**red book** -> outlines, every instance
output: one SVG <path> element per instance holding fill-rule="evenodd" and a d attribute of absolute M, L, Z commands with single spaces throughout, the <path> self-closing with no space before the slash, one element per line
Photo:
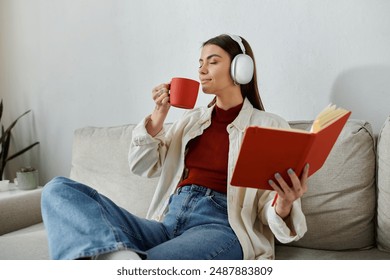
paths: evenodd
<path fill-rule="evenodd" d="M 314 173 L 322 167 L 336 141 L 351 113 L 351 112 L 341 108 L 337 108 L 333 105 L 326 108 L 320 113 L 313 123 L 312 130 L 308 131 L 296 129 L 284 129 L 264 127 L 248 127 L 246 130 L 232 177 L 231 183 L 233 186 L 248 187 L 273 190 L 268 181 L 271 179 L 277 182 L 274 176 L 278 171 L 288 184 L 292 184 L 286 171 L 291 167 L 299 177 L 306 163 L 310 164 L 309 172 L 309 176 Z"/>

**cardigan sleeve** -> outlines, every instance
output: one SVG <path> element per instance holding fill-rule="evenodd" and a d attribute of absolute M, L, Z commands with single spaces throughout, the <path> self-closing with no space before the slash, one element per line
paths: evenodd
<path fill-rule="evenodd" d="M 145 127 L 149 118 L 146 117 L 135 127 L 132 133 L 132 138 L 128 155 L 128 160 L 131 172 L 138 175 L 148 177 L 158 177 L 161 172 L 161 168 L 167 152 L 169 144 L 169 140 L 166 136 L 165 129 L 164 127 L 156 136 L 152 137 L 147 131 Z"/>
<path fill-rule="evenodd" d="M 275 207 L 272 206 L 272 199 L 267 199 L 267 201 L 262 208 L 261 218 L 263 223 L 269 226 L 275 237 L 277 239 L 282 243 L 287 243 L 298 240 L 303 237 L 307 230 L 306 219 L 304 214 L 301 208 L 301 200 L 299 199 L 293 202 L 293 204 L 290 215 L 286 220 L 282 219 L 276 212 Z"/>

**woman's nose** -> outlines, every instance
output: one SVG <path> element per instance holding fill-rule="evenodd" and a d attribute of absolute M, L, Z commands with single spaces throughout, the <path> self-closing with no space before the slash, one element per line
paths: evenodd
<path fill-rule="evenodd" d="M 203 64 L 204 65 L 200 66 L 198 70 L 199 74 L 206 74 L 207 73 L 207 69 L 205 65 Z"/>

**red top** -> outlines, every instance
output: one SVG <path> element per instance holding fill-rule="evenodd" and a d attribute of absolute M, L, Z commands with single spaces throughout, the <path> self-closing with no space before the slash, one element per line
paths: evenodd
<path fill-rule="evenodd" d="M 186 171 L 186 177 L 179 185 L 179 187 L 190 184 L 194 184 L 209 188 L 222 193 L 227 193 L 227 187 L 228 154 L 229 150 L 229 136 L 227 131 L 227 127 L 238 115 L 243 105 L 241 104 L 226 111 L 216 106 L 212 113 L 211 124 L 208 128 L 204 130 L 203 134 L 191 140 L 187 145 L 188 149 L 185 161 Z"/>

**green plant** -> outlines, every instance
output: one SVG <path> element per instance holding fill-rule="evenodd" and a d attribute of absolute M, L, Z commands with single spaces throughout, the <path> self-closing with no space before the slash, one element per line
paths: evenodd
<path fill-rule="evenodd" d="M 1 122 L 2 115 L 3 111 L 3 100 L 1 100 L 0 105 L 0 116 L 1 132 L 0 143 L 1 147 L 0 154 L 0 179 L 2 179 L 5 168 L 7 162 L 13 159 L 29 150 L 35 146 L 39 144 L 39 142 L 36 142 L 9 156 L 9 149 L 11 141 L 12 131 L 18 120 L 30 112 L 31 110 L 26 111 L 26 112 L 21 115 L 13 122 L 11 124 L 6 130 Z"/>
<path fill-rule="evenodd" d="M 21 173 L 25 173 L 37 171 L 36 170 L 34 167 L 23 167 L 19 169 L 20 174 Z"/>

